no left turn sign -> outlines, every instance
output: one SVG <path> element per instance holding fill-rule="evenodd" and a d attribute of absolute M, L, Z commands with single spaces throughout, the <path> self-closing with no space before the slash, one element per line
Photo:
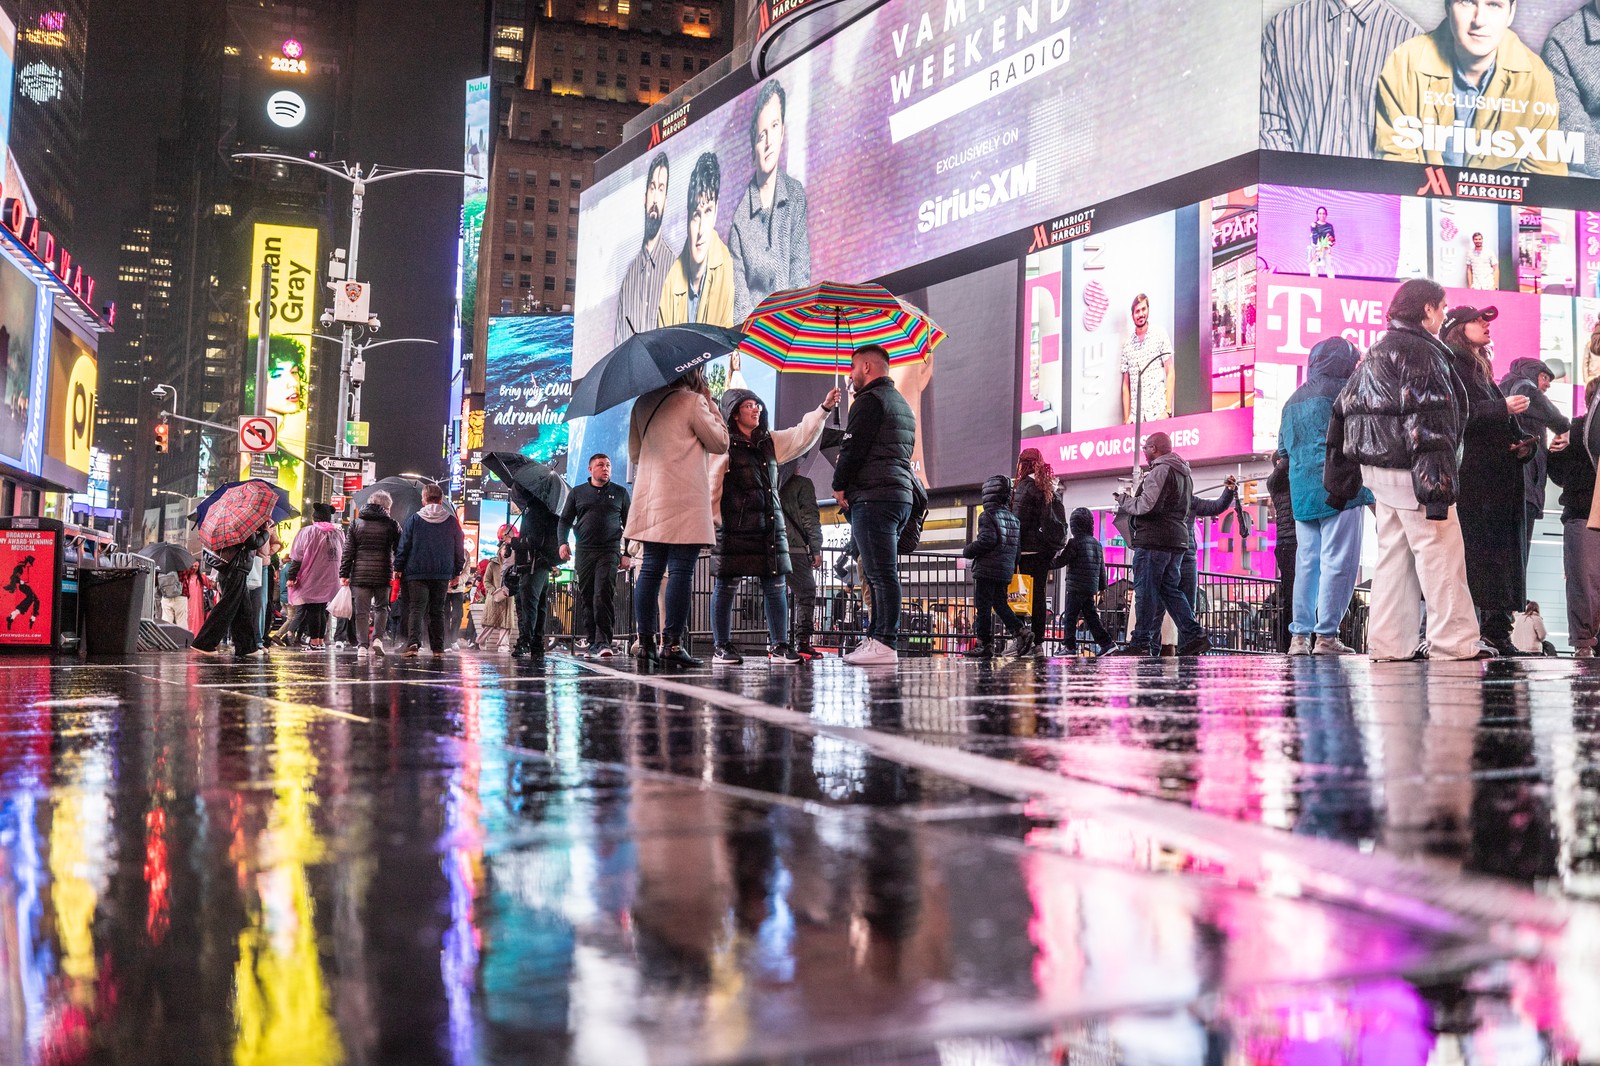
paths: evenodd
<path fill-rule="evenodd" d="M 278 437 L 278 421 L 276 416 L 246 416 L 239 419 L 239 443 L 241 451 L 249 453 L 269 453 L 276 449 Z"/>

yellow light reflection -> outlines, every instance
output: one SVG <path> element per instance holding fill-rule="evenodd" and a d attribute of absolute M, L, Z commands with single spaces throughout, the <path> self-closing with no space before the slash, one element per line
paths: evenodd
<path fill-rule="evenodd" d="M 276 719 L 273 763 L 274 795 L 266 826 L 256 839 L 254 872 L 241 871 L 242 880 L 256 890 L 249 906 L 249 923 L 239 934 L 235 981 L 236 1038 L 233 1061 L 239 1066 L 274 1063 L 295 1063 L 301 1066 L 332 1066 L 344 1060 L 344 1050 L 330 1012 L 328 990 L 318 955 L 313 904 L 306 867 L 322 859 L 323 849 L 312 822 L 318 762 L 311 750 L 304 718 L 285 712 Z"/>

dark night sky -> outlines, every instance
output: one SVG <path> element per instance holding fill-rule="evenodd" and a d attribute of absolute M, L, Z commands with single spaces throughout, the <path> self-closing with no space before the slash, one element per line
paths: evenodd
<path fill-rule="evenodd" d="M 449 389 L 451 324 L 461 187 L 459 178 L 401 178 L 372 187 L 366 199 L 359 262 L 361 277 L 375 286 L 373 308 L 384 324 L 380 337 L 424 337 L 439 340 L 439 346 L 390 345 L 371 352 L 362 402 L 381 476 L 406 471 L 438 472 Z M 90 32 L 85 107 L 85 132 L 75 253 L 99 278 L 114 279 L 120 228 L 146 194 L 155 161 L 155 137 L 175 134 L 181 85 L 181 15 L 187 0 L 90 0 Z M 350 160 L 404 167 L 461 168 L 464 80 L 482 72 L 482 3 L 469 0 L 358 0 L 353 128 L 347 140 Z M 348 193 L 344 193 L 336 241 L 343 246 L 348 239 Z"/>

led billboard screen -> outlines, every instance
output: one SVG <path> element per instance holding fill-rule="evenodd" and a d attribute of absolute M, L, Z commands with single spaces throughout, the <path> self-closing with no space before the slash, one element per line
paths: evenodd
<path fill-rule="evenodd" d="M 46 371 L 45 366 L 53 299 L 6 256 L 0 256 L 0 366 L 0 459 L 33 474 L 41 474 L 45 426 Z"/>
<path fill-rule="evenodd" d="M 572 391 L 572 320 L 570 316 L 510 316 L 489 318 L 485 373 L 483 451 L 515 452 L 545 464 L 565 475 L 569 431 L 564 417 Z"/>
<path fill-rule="evenodd" d="M 478 258 L 488 190 L 490 105 L 490 78 L 483 77 L 467 81 L 465 117 L 463 201 L 458 259 L 457 292 L 458 310 L 455 341 L 458 364 L 464 352 L 470 354 L 477 292 Z"/>
<path fill-rule="evenodd" d="M 1600 16 L 1591 0 L 1482 0 L 1442 3 L 1437 0 L 1378 0 L 1338 7 L 1321 0 L 1267 0 L 1262 44 L 1261 143 L 1265 149 L 1542 175 L 1600 176 L 1600 70 L 1591 59 L 1600 31 Z"/>
<path fill-rule="evenodd" d="M 256 351 L 258 319 L 263 298 L 268 299 L 270 340 L 265 410 L 279 419 L 278 448 L 265 460 L 275 470 L 278 485 L 286 490 L 298 509 L 305 496 L 307 475 L 306 452 L 313 335 L 316 318 L 318 232 L 313 228 L 255 224 L 253 232 L 250 284 L 250 333 L 247 339 L 247 351 Z M 262 263 L 273 265 L 271 296 L 264 297 L 261 283 Z M 280 535 L 287 544 L 296 521 L 280 526 Z M 246 390 L 247 406 L 253 410 L 255 385 L 253 379 Z M 244 460 L 242 476 L 248 476 L 248 459 Z"/>
<path fill-rule="evenodd" d="M 997 7 L 970 0 L 890 0 L 714 110 L 669 114 L 637 153 L 584 193 L 578 272 L 576 354 L 579 374 L 630 332 L 685 318 L 733 323 L 768 292 L 821 279 L 868 280 L 1018 231 L 1074 205 L 1101 201 L 1252 150 L 1258 145 L 1256 67 L 1236 62 L 1235 41 L 1259 32 L 1260 8 L 1169 0 L 1116 4 L 1103 0 L 1026 0 Z M 1183 34 L 1158 33 L 1157 27 L 1182 25 Z"/>
<path fill-rule="evenodd" d="M 88 488 L 94 432 L 97 385 L 97 361 L 95 352 L 69 328 L 58 321 L 53 324 L 50 350 L 47 428 L 43 473 L 46 479 L 76 492 L 83 492 Z"/>
<path fill-rule="evenodd" d="M 1066 477 L 1130 469 L 1139 450 L 1133 431 L 1137 418 L 1141 435 L 1164 430 L 1190 461 L 1241 456 L 1252 451 L 1254 389 L 1256 208 L 1254 190 L 1240 190 L 1200 204 L 1130 222 L 1027 257 L 1023 276 L 1020 429 L 1022 447 L 1038 447 L 1058 473 Z"/>

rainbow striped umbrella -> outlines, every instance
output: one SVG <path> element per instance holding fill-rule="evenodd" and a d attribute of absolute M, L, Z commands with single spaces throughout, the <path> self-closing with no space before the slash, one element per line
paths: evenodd
<path fill-rule="evenodd" d="M 824 282 L 801 289 L 774 293 L 762 301 L 744 322 L 745 337 L 737 350 L 782 372 L 838 374 L 849 363 L 851 351 L 865 344 L 880 344 L 888 353 L 891 367 L 926 360 L 945 337 L 945 332 L 921 312 L 874 283 L 856 285 Z"/>

